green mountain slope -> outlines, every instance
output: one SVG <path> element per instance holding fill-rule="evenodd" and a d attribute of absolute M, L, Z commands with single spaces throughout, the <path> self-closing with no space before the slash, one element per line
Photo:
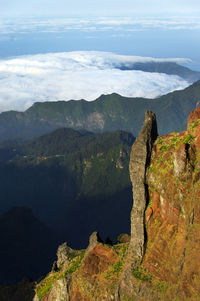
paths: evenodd
<path fill-rule="evenodd" d="M 32 208 L 34 214 L 46 223 L 52 226 L 55 230 L 64 232 L 67 240 L 72 246 L 81 247 L 87 244 L 88 235 L 95 229 L 101 229 L 101 235 L 105 239 L 105 233 L 114 239 L 122 228 L 124 232 L 129 231 L 129 215 L 131 203 L 130 182 L 128 173 L 129 155 L 134 138 L 130 133 L 119 131 L 111 133 L 98 134 L 94 134 L 82 131 L 80 132 L 70 129 L 58 129 L 50 134 L 47 134 L 31 142 L 14 146 L 14 150 L 10 147 L 10 151 L 13 155 L 15 149 L 15 156 L 7 158 L 0 163 L 0 182 L 1 198 L 0 211 L 3 212 L 14 206 L 26 206 Z M 119 220 L 123 210 L 124 219 Z M 112 221 L 109 219 L 112 214 Z"/>
<path fill-rule="evenodd" d="M 117 130 L 123 130 L 131 132 L 135 137 L 139 133 L 145 110 L 151 110 L 155 112 L 157 116 L 159 127 L 159 133 L 164 134 L 183 128 L 188 115 L 196 106 L 200 99 L 200 81 L 198 81 L 184 90 L 173 92 L 155 99 L 133 98 L 123 97 L 114 93 L 110 95 L 103 95 L 94 101 L 88 102 L 84 100 L 76 101 L 64 101 L 37 103 L 24 112 L 16 112 L 12 111 L 6 112 L 0 114 L 0 141 L 12 139 L 29 139 L 50 132 L 56 128 L 67 127 L 78 129 L 83 129 L 94 132 L 101 132 Z"/>

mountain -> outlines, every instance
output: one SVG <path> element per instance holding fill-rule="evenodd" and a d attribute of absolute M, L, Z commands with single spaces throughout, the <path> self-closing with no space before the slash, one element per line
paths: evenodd
<path fill-rule="evenodd" d="M 19 112 L 11 111 L 0 113 L 0 141 L 8 140 L 29 139 L 39 136 L 52 131 L 57 128 L 68 127 L 75 129 L 84 129 L 90 132 L 101 132 L 119 130 L 129 131 L 136 137 L 142 124 L 141 123 L 145 110 L 151 110 L 155 112 L 159 123 L 158 129 L 160 134 L 165 134 L 177 130 L 182 129 L 186 124 L 187 117 L 191 110 L 195 109 L 196 105 L 200 100 L 200 80 L 185 89 L 180 91 L 175 91 L 166 95 L 154 99 L 136 98 L 127 98 L 114 93 L 110 95 L 103 95 L 94 101 L 88 102 L 84 100 L 76 101 L 71 100 L 67 102 L 63 101 L 53 102 L 35 103 L 29 109 L 24 112 Z"/>
<path fill-rule="evenodd" d="M 14 207 L 0 217 L 0 252 L 1 264 L 0 283 L 5 284 L 16 283 L 26 277 L 37 279 L 46 273 L 51 268 L 52 262 L 54 259 L 56 250 L 63 237 L 50 228 L 48 227 L 34 216 L 29 208 L 21 207 Z"/>
<path fill-rule="evenodd" d="M 16 144 L 6 144 L 4 151 L 8 153 L 8 157 L 4 156 L 4 160 L 0 161 L 0 185 L 1 197 L 0 212 L 2 213 L 8 210 L 14 206 L 23 206 L 31 208 L 35 216 L 55 230 L 64 234 L 68 242 L 74 247 L 81 248 L 86 246 L 89 233 L 96 228 L 101 229 L 100 233 L 104 241 L 108 235 L 111 239 L 115 239 L 121 229 L 126 232 L 129 228 L 129 222 L 128 218 L 131 207 L 130 180 L 128 173 L 128 165 L 131 146 L 134 140 L 133 134 L 121 131 L 118 131 L 110 133 L 96 134 L 84 131 L 77 131 L 67 128 L 62 128 L 29 142 Z M 125 218 L 120 220 L 121 212 Z"/>
<path fill-rule="evenodd" d="M 199 208 L 200 182 L 200 108 L 196 108 L 189 117 L 186 131 L 180 133 L 174 132 L 169 135 L 157 136 L 156 116 L 151 111 L 147 111 L 144 124 L 132 147 L 129 168 L 133 189 L 134 202 L 131 214 L 131 231 L 130 242 L 126 241 L 113 245 L 99 242 L 97 232 L 92 233 L 87 249 L 79 251 L 73 250 L 65 244 L 60 245 L 57 254 L 58 258 L 56 270 L 50 273 L 36 285 L 36 291 L 35 300 L 42 301 L 65 300 L 76 301 L 113 300 L 117 301 L 140 300 L 147 300 L 151 301 L 158 300 L 166 301 L 171 300 L 199 300 L 200 292 L 199 284 L 200 268 L 198 264 L 200 241 L 200 212 Z"/>
<path fill-rule="evenodd" d="M 190 70 L 189 68 L 180 65 L 174 62 L 138 62 L 128 66 L 125 64 L 126 65 L 121 65 L 120 68 L 122 70 L 139 70 L 147 72 L 152 72 L 163 73 L 171 75 L 175 75 L 179 76 L 192 83 L 199 80 L 200 78 L 200 72 Z"/>

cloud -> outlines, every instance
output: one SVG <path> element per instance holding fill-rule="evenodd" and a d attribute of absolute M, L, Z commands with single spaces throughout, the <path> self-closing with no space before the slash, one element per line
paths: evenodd
<path fill-rule="evenodd" d="M 186 59 L 158 59 L 145 57 L 127 56 L 104 52 L 87 52 L 78 52 L 54 53 L 23 56 L 0 61 L 0 111 L 13 110 L 25 110 L 33 103 L 37 101 L 44 101 L 67 100 L 73 99 L 77 100 L 83 98 L 89 101 L 94 100 L 102 94 L 107 94 L 115 92 L 128 97 L 142 97 L 153 98 L 166 93 L 179 89 L 183 89 L 189 85 L 186 81 L 177 76 L 173 76 L 159 73 L 153 73 L 131 70 L 120 70 L 122 65 L 130 69 L 133 64 L 137 62 L 164 62 L 169 61 L 182 62 Z"/>
<path fill-rule="evenodd" d="M 96 32 L 101 31 L 122 31 L 126 32 L 146 30 L 154 29 L 173 30 L 200 30 L 200 19 L 197 17 L 191 16 L 193 17 L 161 17 L 163 18 L 155 17 L 154 18 L 148 17 L 144 18 L 140 17 L 111 17 L 99 18 L 101 17 L 93 18 L 48 18 L 44 19 L 36 18 L 32 18 L 0 19 L 0 30 L 1 34 L 33 33 L 44 32 L 57 32 L 61 33 L 75 30 L 82 31 Z"/>

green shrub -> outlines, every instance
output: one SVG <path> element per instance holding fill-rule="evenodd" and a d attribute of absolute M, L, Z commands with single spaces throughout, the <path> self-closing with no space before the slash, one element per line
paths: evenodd
<path fill-rule="evenodd" d="M 132 271 L 132 273 L 135 278 L 144 282 L 151 281 L 152 277 L 151 275 L 148 275 L 145 268 L 141 266 L 137 267 Z"/>

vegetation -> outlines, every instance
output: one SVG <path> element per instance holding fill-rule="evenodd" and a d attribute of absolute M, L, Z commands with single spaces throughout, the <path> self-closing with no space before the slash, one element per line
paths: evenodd
<path fill-rule="evenodd" d="M 155 99 L 133 98 L 126 98 L 114 93 L 110 95 L 103 95 L 91 103 L 83 100 L 66 102 L 64 101 L 52 102 L 36 103 L 25 112 L 21 113 L 12 111 L 6 112 L 0 114 L 0 129 L 1 127 L 0 141 L 11 139 L 28 139 L 39 136 L 61 127 L 72 127 L 75 129 L 84 129 L 95 132 L 101 132 L 117 130 L 123 130 L 131 132 L 135 136 L 137 136 L 142 124 L 145 110 L 152 110 L 156 115 L 158 119 L 159 129 L 159 134 L 165 134 L 177 130 L 182 129 L 186 127 L 186 119 L 191 110 L 195 108 L 196 104 L 199 100 L 200 88 L 200 80 L 184 90 L 173 92 Z"/>
<path fill-rule="evenodd" d="M 60 277 L 65 277 L 71 274 L 76 272 L 80 267 L 82 260 L 85 254 L 85 250 L 82 250 L 79 255 L 75 256 L 74 259 L 71 260 L 71 262 L 67 268 L 64 272 L 64 274 Z"/>
<path fill-rule="evenodd" d="M 141 266 L 136 267 L 132 272 L 133 276 L 137 279 L 143 282 L 149 281 L 147 282 L 151 281 L 152 277 L 153 276 L 149 274 L 149 273 L 144 266 L 141 265 Z"/>
<path fill-rule="evenodd" d="M 127 254 L 128 246 L 128 244 L 116 244 L 118 245 L 114 245 L 113 248 L 116 252 L 117 252 L 119 260 L 113 264 L 110 264 L 110 266 L 108 270 L 107 269 L 105 277 L 108 281 L 109 280 L 114 283 L 116 282 L 119 277 L 121 272 L 122 272 L 124 262 L 126 254 Z"/>
<path fill-rule="evenodd" d="M 198 126 L 200 121 L 199 119 L 195 121 L 190 127 L 192 130 Z"/>
<path fill-rule="evenodd" d="M 21 152 L 26 155 L 41 156 L 48 156 L 76 154 L 75 155 L 80 154 L 78 155 L 84 158 L 90 157 L 103 151 L 105 154 L 110 148 L 120 144 L 125 144 L 131 146 L 133 142 L 133 136 L 129 133 L 121 131 L 117 131 L 113 133 L 95 134 L 88 132 L 78 131 L 68 128 L 62 128 L 40 137 L 32 142 L 25 144 L 21 147 Z"/>
<path fill-rule="evenodd" d="M 63 270 L 56 272 L 52 272 L 47 275 L 36 287 L 37 296 L 38 296 L 40 300 L 51 290 L 52 286 L 55 281 L 63 278 L 67 278 L 70 275 L 74 273 L 79 269 L 83 258 L 85 253 L 85 250 L 82 250 L 78 255 L 73 258 L 68 266 L 65 270 L 61 269 Z"/>

